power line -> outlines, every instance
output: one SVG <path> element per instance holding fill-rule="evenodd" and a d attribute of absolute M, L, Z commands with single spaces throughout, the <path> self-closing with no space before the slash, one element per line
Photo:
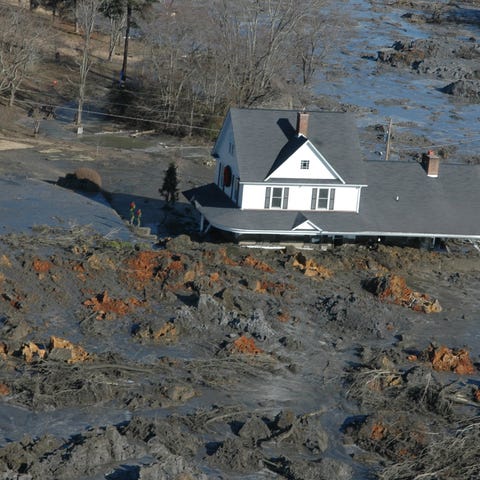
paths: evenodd
<path fill-rule="evenodd" d="M 453 142 L 445 142 L 434 144 L 415 147 L 408 145 L 395 144 L 395 151 L 399 152 L 412 151 L 421 151 L 427 149 L 437 149 L 443 147 L 455 146 L 460 145 L 468 145 L 480 142 L 480 136 L 469 140 L 465 140 Z M 392 119 L 390 119 L 389 125 L 387 130 L 388 134 L 386 147 L 387 151 L 387 155 L 386 157 L 388 160 L 388 153 L 392 147 L 391 146 L 391 137 L 392 123 Z"/>
<path fill-rule="evenodd" d="M 52 98 L 56 98 L 56 94 L 48 92 L 38 92 L 28 89 L 21 88 L 17 91 L 26 93 L 35 94 L 41 94 Z M 223 116 L 218 114 L 200 113 L 194 113 L 194 116 L 208 117 L 223 118 Z M 116 102 L 108 102 L 109 105 L 116 106 L 121 106 L 128 107 L 132 105 L 123 103 Z M 85 101 L 88 103 L 93 103 L 95 99 L 92 97 L 85 96 Z M 191 115 L 191 111 L 175 111 L 180 114 Z M 164 113 L 169 111 L 166 109 L 157 109 L 156 111 L 160 113 Z M 61 108 L 67 108 L 59 105 L 47 104 L 50 106 Z M 134 94 L 136 97 L 141 98 L 141 95 L 134 92 L 129 92 Z M 137 105 L 138 108 L 148 109 L 142 105 Z M 45 102 L 43 102 L 43 105 L 47 105 Z M 22 100 L 17 100 L 20 102 Z"/>
<path fill-rule="evenodd" d="M 175 123 L 166 121 L 156 120 L 124 115 L 108 113 L 92 110 L 84 109 L 83 113 L 113 118 L 145 122 L 174 127 L 182 127 L 192 129 L 215 132 L 219 133 L 219 129 L 197 126 L 189 124 Z M 426 145 L 415 147 L 407 145 L 395 144 L 394 151 L 421 151 L 427 149 L 437 149 L 443 147 L 472 144 L 480 141 L 480 136 L 474 139 L 455 142 L 447 142 L 436 144 Z M 16 99 L 16 103 L 21 103 L 28 105 L 46 106 L 76 112 L 77 108 L 73 107 L 69 107 L 52 103 L 38 102 L 31 100 L 22 100 Z M 205 116 L 221 118 L 221 115 L 207 114 L 198 114 L 195 116 Z M 27 93 L 37 93 L 31 90 L 23 89 L 20 91 Z M 126 104 L 114 103 L 111 105 L 122 106 L 129 106 Z M 48 96 L 53 97 L 52 93 L 44 93 Z M 156 110 L 159 112 L 165 112 L 168 110 Z M 177 112 L 179 113 L 190 114 L 190 112 Z"/>
<path fill-rule="evenodd" d="M 132 120 L 158 124 L 175 127 L 184 127 L 190 129 L 194 129 L 208 131 L 217 132 L 220 130 L 210 128 L 197 126 L 188 124 L 174 123 L 165 121 L 157 120 L 146 119 L 138 117 L 128 116 L 108 113 L 91 110 L 84 109 L 82 113 L 90 114 L 112 118 L 116 118 L 128 120 Z M 28 105 L 47 106 L 66 110 L 76 112 L 78 108 L 68 107 L 52 104 L 46 104 L 45 102 L 41 102 L 22 100 L 17 100 L 18 103 L 22 103 Z"/>

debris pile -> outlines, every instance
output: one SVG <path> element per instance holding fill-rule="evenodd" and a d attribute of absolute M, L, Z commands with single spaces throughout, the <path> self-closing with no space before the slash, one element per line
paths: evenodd
<path fill-rule="evenodd" d="M 163 326 L 157 327 L 151 324 L 143 325 L 139 325 L 134 328 L 133 332 L 134 336 L 140 340 L 147 340 L 152 341 L 156 343 L 172 343 L 178 339 L 178 330 L 173 322 L 167 322 L 162 325 Z"/>
<path fill-rule="evenodd" d="M 318 264 L 312 259 L 307 259 L 300 251 L 294 256 L 292 266 L 297 269 L 301 271 L 305 276 L 312 277 L 318 277 L 321 279 L 326 279 L 330 278 L 334 274 L 331 270 Z"/>
<path fill-rule="evenodd" d="M 284 296 L 287 291 L 292 289 L 292 287 L 284 283 L 280 282 L 274 282 L 267 280 L 256 280 L 254 291 L 258 293 L 269 294 L 276 296 Z"/>
<path fill-rule="evenodd" d="M 263 350 L 257 347 L 253 339 L 244 335 L 240 336 L 240 337 L 233 341 L 230 347 L 230 353 L 237 353 L 249 355 L 255 355 L 263 353 Z"/>
<path fill-rule="evenodd" d="M 138 306 L 142 303 L 135 298 L 131 298 L 125 301 L 111 298 L 105 290 L 104 292 L 93 297 L 83 302 L 84 305 L 91 308 L 94 312 L 98 312 L 96 319 L 98 320 L 111 319 L 115 318 L 115 314 L 122 316 L 130 312 L 134 307 Z"/>
<path fill-rule="evenodd" d="M 49 271 L 53 266 L 53 265 L 50 261 L 46 260 L 41 260 L 37 258 L 35 258 L 33 262 L 33 269 L 38 273 L 45 273 Z"/>
<path fill-rule="evenodd" d="M 76 345 L 69 341 L 55 336 L 51 336 L 48 348 L 48 354 L 47 358 L 52 359 L 65 359 L 66 362 L 70 364 L 78 363 L 87 361 L 91 359 L 90 354 L 86 352 L 84 348 L 79 345 Z"/>
<path fill-rule="evenodd" d="M 417 292 L 408 287 L 404 278 L 398 275 L 389 274 L 375 277 L 365 282 L 364 287 L 382 301 L 407 307 L 415 311 L 426 313 L 437 313 L 443 309 L 437 299 L 431 297 L 427 294 Z"/>
<path fill-rule="evenodd" d="M 431 344 L 424 353 L 425 355 L 431 363 L 434 370 L 448 372 L 454 372 L 461 375 L 468 375 L 476 373 L 476 370 L 470 358 L 468 350 L 464 349 L 451 349 L 445 346 L 436 347 Z"/>
<path fill-rule="evenodd" d="M 69 341 L 55 336 L 51 336 L 48 345 L 43 347 L 41 343 L 30 341 L 23 344 L 18 352 L 14 352 L 15 356 L 20 356 L 26 363 L 30 363 L 44 359 L 64 361 L 69 364 L 79 363 L 91 360 L 91 355 L 86 352 L 84 348 Z"/>

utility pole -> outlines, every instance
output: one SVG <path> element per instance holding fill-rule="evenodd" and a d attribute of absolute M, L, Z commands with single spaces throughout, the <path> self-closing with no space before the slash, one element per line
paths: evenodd
<path fill-rule="evenodd" d="M 387 137 L 386 150 L 385 160 L 387 161 L 389 160 L 391 143 L 392 122 L 392 120 L 390 117 L 389 125 L 387 133 Z"/>

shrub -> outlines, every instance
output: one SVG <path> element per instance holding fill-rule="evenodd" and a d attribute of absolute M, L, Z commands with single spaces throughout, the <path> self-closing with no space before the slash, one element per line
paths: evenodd
<path fill-rule="evenodd" d="M 82 167 L 75 170 L 74 175 L 81 184 L 81 188 L 85 190 L 93 191 L 97 191 L 101 190 L 102 186 L 102 182 L 101 177 L 99 173 L 93 169 L 84 167 Z"/>

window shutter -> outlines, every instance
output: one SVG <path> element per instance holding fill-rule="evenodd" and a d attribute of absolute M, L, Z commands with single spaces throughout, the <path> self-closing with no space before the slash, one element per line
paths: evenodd
<path fill-rule="evenodd" d="M 329 210 L 333 210 L 334 208 L 335 193 L 335 189 L 330 189 L 329 205 L 328 208 Z"/>
<path fill-rule="evenodd" d="M 285 187 L 283 191 L 283 200 L 282 209 L 286 209 L 288 208 L 288 204 L 289 188 L 287 187 Z"/>
<path fill-rule="evenodd" d="M 219 168 L 218 172 L 217 185 L 221 187 L 223 186 L 221 182 L 222 180 L 223 167 L 221 162 L 219 162 L 218 167 Z"/>
<path fill-rule="evenodd" d="M 317 197 L 317 188 L 312 188 L 311 206 L 311 209 L 314 210 L 316 209 Z"/>
<path fill-rule="evenodd" d="M 265 196 L 265 203 L 264 207 L 265 209 L 269 209 L 270 207 L 271 187 L 266 187 Z"/>

